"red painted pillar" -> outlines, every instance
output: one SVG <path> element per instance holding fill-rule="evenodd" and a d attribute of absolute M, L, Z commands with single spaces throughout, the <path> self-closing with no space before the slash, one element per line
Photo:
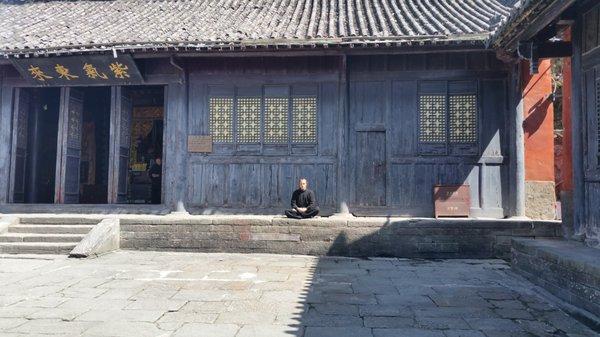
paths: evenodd
<path fill-rule="evenodd" d="M 562 76 L 563 80 L 562 95 L 562 114 L 563 134 L 561 160 L 560 166 L 561 178 L 558 187 L 561 204 L 561 215 L 566 235 L 571 235 L 573 226 L 573 168 L 572 163 L 573 153 L 572 155 L 573 144 L 572 140 L 573 134 L 571 117 L 572 119 L 572 82 L 571 57 L 563 58 L 563 69 Z M 569 28 L 564 33 L 563 39 L 566 41 L 571 41 L 571 33 Z"/>
<path fill-rule="evenodd" d="M 530 76 L 528 63 L 523 65 L 521 74 L 523 93 L 522 93 L 524 117 L 523 127 L 524 129 L 525 165 L 525 216 L 536 219 L 555 219 L 555 205 L 556 199 L 555 195 L 554 170 L 554 115 L 552 97 L 552 88 L 551 65 L 550 60 L 541 60 L 539 66 L 539 73 Z"/>

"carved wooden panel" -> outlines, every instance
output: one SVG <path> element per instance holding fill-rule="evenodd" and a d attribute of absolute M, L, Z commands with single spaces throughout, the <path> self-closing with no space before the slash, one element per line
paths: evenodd
<path fill-rule="evenodd" d="M 453 95 L 449 97 L 450 118 L 450 131 L 449 138 L 451 143 L 473 143 L 477 142 L 477 114 L 476 95 Z"/>
<path fill-rule="evenodd" d="M 315 143 L 317 140 L 317 101 L 316 97 L 294 97 L 292 100 L 292 141 L 295 143 Z"/>
<path fill-rule="evenodd" d="M 209 123 L 210 132 L 213 137 L 213 142 L 218 143 L 228 143 L 233 142 L 233 98 L 229 97 L 210 97 L 209 104 L 210 125 Z"/>
<path fill-rule="evenodd" d="M 236 110 L 237 114 L 236 118 L 237 124 L 236 138 L 238 143 L 260 143 L 260 133 L 261 103 L 261 97 L 241 97 L 237 99 Z"/>
<path fill-rule="evenodd" d="M 82 118 L 81 111 L 83 108 L 83 102 L 76 99 L 70 101 L 68 117 L 68 146 L 70 147 L 81 148 L 81 132 L 82 128 L 81 124 Z"/>
<path fill-rule="evenodd" d="M 265 143 L 275 144 L 288 142 L 288 98 L 272 97 L 267 97 L 265 100 L 265 112 L 264 139 Z"/>
<path fill-rule="evenodd" d="M 419 141 L 426 143 L 442 143 L 446 142 L 446 97 L 443 95 L 421 95 L 419 98 Z"/>

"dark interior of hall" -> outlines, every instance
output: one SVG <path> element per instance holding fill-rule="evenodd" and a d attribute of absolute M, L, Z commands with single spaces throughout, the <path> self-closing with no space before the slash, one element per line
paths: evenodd
<path fill-rule="evenodd" d="M 107 203 L 108 191 L 109 144 L 110 128 L 110 99 L 111 95 L 109 87 L 88 87 L 83 89 L 83 118 L 81 144 L 82 148 L 80 164 L 80 176 L 79 180 L 80 192 L 80 197 L 79 202 L 83 204 L 100 204 Z"/>
<path fill-rule="evenodd" d="M 60 88 L 38 88 L 36 89 L 24 89 L 23 94 L 29 96 L 29 105 L 24 111 L 27 115 L 27 126 L 22 130 L 26 132 L 25 159 L 25 171 L 21 170 L 17 167 L 15 171 L 15 180 L 24 182 L 24 197 L 21 201 L 27 203 L 54 203 L 57 144 L 60 92 Z M 24 180 L 19 179 L 18 175 L 24 173 Z"/>
<path fill-rule="evenodd" d="M 160 204 L 162 199 L 162 152 L 163 146 L 164 88 L 160 86 L 133 86 L 126 89 L 127 96 L 131 99 L 133 108 L 131 127 L 131 141 L 128 177 L 128 203 L 145 203 Z M 161 159 L 161 166 L 157 162 L 157 158 Z"/>

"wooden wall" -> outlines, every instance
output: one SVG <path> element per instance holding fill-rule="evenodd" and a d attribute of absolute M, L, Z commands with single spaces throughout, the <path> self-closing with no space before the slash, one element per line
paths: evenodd
<path fill-rule="evenodd" d="M 338 117 L 338 97 L 339 91 L 337 65 L 338 60 L 333 57 L 294 57 L 290 58 L 201 59 L 188 64 L 189 76 L 189 117 L 188 122 L 190 135 L 209 135 L 209 119 L 208 102 L 211 95 L 226 95 L 231 96 L 235 94 L 257 96 L 269 90 L 289 90 L 292 95 L 296 93 L 316 95 L 318 99 L 318 140 L 316 146 L 238 145 L 214 144 L 212 154 L 192 153 L 188 154 L 188 182 L 187 186 L 188 208 L 195 212 L 224 207 L 231 211 L 236 209 L 245 212 L 250 208 L 258 213 L 280 211 L 289 206 L 291 195 L 300 177 L 306 177 L 315 191 L 320 206 L 327 212 L 333 212 L 336 207 L 337 165 L 337 136 L 339 128 Z"/>
<path fill-rule="evenodd" d="M 490 53 L 441 53 L 436 54 L 348 56 L 346 70 L 342 57 L 248 58 L 201 59 L 187 64 L 189 75 L 189 135 L 208 134 L 208 97 L 215 93 L 233 93 L 237 90 L 249 92 L 269 86 L 281 85 L 315 92 L 318 97 L 318 144 L 314 149 L 295 152 L 293 148 L 278 152 L 268 148 L 252 149 L 216 144 L 212 154 L 188 154 L 187 206 L 197 212 L 207 212 L 220 208 L 237 210 L 249 207 L 269 212 L 286 208 L 298 177 L 307 177 L 316 193 L 321 207 L 334 212 L 344 202 L 355 214 L 429 216 L 433 215 L 432 190 L 434 184 L 469 184 L 471 188 L 473 215 L 504 217 L 507 202 L 508 170 L 506 125 L 507 121 L 506 70 Z M 476 85 L 480 115 L 479 148 L 470 156 L 445 155 L 441 156 L 421 155 L 417 145 L 418 86 L 429 81 L 472 81 Z"/>
<path fill-rule="evenodd" d="M 148 84 L 165 85 L 164 203 L 174 210 L 184 208 L 193 213 L 232 212 L 255 213 L 279 213 L 287 207 L 298 178 L 307 177 L 320 205 L 325 214 L 333 213 L 348 205 L 351 212 L 361 215 L 433 216 L 432 190 L 434 184 L 467 184 L 471 186 L 472 216 L 503 217 L 508 211 L 508 159 L 507 71 L 492 53 L 472 52 L 443 53 L 355 56 L 218 57 L 178 58 L 174 67 L 168 59 L 146 59 L 138 62 Z M 187 135 L 209 135 L 209 97 L 215 93 L 261 93 L 269 90 L 287 90 L 292 93 L 316 95 L 318 99 L 317 128 L 318 140 L 315 145 L 255 146 L 215 144 L 211 154 L 189 153 L 187 146 Z M 479 123 L 479 145 L 466 155 L 423 155 L 417 142 L 418 88 L 429 83 L 464 83 L 471 82 L 478 95 Z M 0 145 L 10 143 L 9 130 L 1 129 Z M 3 103 L 0 118 L 12 115 L 10 104 Z M 8 88 L 23 86 L 23 81 L 14 78 Z M 1 180 L 0 191 L 5 192 L 8 181 Z M 11 99 L 10 95 L 4 92 L 0 97 Z M 0 148 L 0 157 L 8 152 Z"/>
<path fill-rule="evenodd" d="M 580 136 L 582 136 L 581 142 L 574 141 L 574 151 L 583 153 L 583 166 L 580 172 L 574 159 L 574 175 L 576 193 L 582 193 L 583 199 L 575 199 L 576 212 L 581 212 L 579 221 L 580 231 L 585 234 L 587 243 L 592 247 L 600 248 L 600 193 L 600 24 L 600 4 L 590 1 L 586 7 L 584 2 L 581 9 L 577 12 L 582 13 L 574 36 L 575 52 L 573 64 L 574 68 L 581 67 L 581 69 L 574 69 L 574 97 L 579 97 L 576 92 L 581 90 L 581 116 L 574 116 L 582 126 Z M 578 84 L 577 74 L 581 74 L 581 80 Z M 573 109 L 574 115 L 578 109 Z M 575 124 L 573 129 L 577 130 Z"/>
<path fill-rule="evenodd" d="M 471 214 L 481 216 L 503 217 L 505 213 L 508 183 L 507 133 L 506 129 L 507 117 L 506 76 L 502 64 L 498 63 L 492 55 L 475 53 L 454 53 L 449 54 L 368 56 L 354 57 L 349 60 L 349 141 L 348 148 L 351 165 L 354 169 L 349 203 L 357 213 L 429 216 L 433 215 L 432 191 L 435 184 L 450 185 L 471 185 Z M 418 87 L 440 82 L 460 83 L 464 81 L 473 81 L 477 87 L 479 117 L 479 146 L 472 155 L 430 155 L 418 149 Z M 364 173 L 361 163 L 365 157 L 373 157 L 373 150 L 381 147 L 385 152 L 378 155 L 385 166 L 378 183 Z M 365 144 L 365 137 L 372 139 Z"/>

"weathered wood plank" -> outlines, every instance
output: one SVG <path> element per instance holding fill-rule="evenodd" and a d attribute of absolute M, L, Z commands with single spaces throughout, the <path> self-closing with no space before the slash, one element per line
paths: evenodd
<path fill-rule="evenodd" d="M 12 125 L 11 121 L 12 111 L 12 98 L 13 88 L 4 86 L 4 78 L 0 76 L 0 171 L 6 174 L 0 175 L 0 203 L 4 203 L 8 202 L 8 197 L 10 182 L 10 174 L 5 173 L 10 172 L 11 154 L 11 133 Z"/>
<path fill-rule="evenodd" d="M 417 81 L 393 81 L 391 99 L 392 100 L 390 122 L 389 126 L 391 134 L 392 141 L 389 145 L 391 149 L 391 156 L 403 156 L 416 154 L 417 147 L 416 142 L 417 138 L 416 134 L 417 130 Z"/>

